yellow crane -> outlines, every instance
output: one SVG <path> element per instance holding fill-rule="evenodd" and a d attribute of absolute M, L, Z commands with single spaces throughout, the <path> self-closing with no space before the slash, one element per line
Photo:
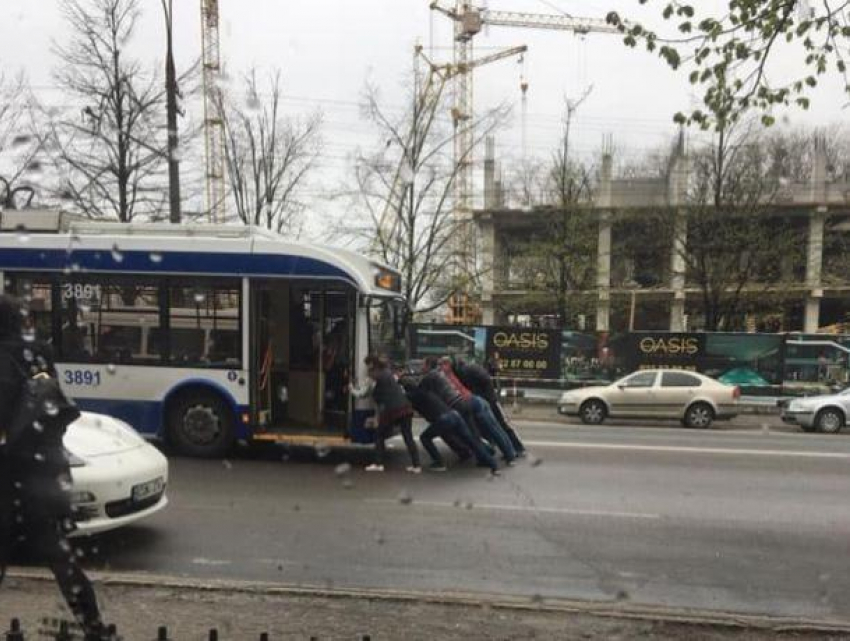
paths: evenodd
<path fill-rule="evenodd" d="M 222 72 L 221 61 L 219 0 L 201 0 L 202 38 L 202 61 L 204 96 L 204 124 L 206 167 L 206 206 L 211 222 L 216 223 L 224 222 L 226 218 L 226 200 L 224 130 L 224 121 L 221 113 L 222 103 Z"/>

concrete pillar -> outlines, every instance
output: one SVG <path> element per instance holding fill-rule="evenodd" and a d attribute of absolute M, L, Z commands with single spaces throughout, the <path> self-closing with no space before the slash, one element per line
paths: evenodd
<path fill-rule="evenodd" d="M 495 304 L 495 294 L 504 287 L 507 275 L 507 267 L 503 244 L 498 235 L 492 213 L 487 212 L 480 215 L 478 219 L 479 236 L 481 240 L 481 261 L 483 272 L 481 277 L 482 287 L 482 320 L 485 325 L 493 325 L 500 324 L 501 318 L 497 311 Z"/>
<path fill-rule="evenodd" d="M 826 207 L 820 207 L 809 215 L 809 227 L 806 262 L 806 283 L 809 291 L 805 306 L 804 325 L 804 333 L 816 333 L 820 326 L 820 301 L 823 296 L 822 283 L 823 246 L 826 215 Z"/>
<path fill-rule="evenodd" d="M 684 132 L 680 131 L 679 137 L 669 166 L 667 204 L 675 210 L 673 237 L 670 256 L 671 275 L 670 284 L 673 294 L 670 311 L 670 330 L 680 332 L 686 331 L 686 263 L 685 256 L 688 228 L 687 215 L 683 207 L 686 203 L 689 175 L 689 171 Z"/>
<path fill-rule="evenodd" d="M 613 159 L 610 153 L 605 153 L 603 156 L 597 202 L 601 210 L 599 217 L 597 267 L 597 295 L 596 332 L 610 332 L 611 296 L 612 233 L 612 215 L 610 210 L 613 200 L 612 188 L 613 172 Z"/>
<path fill-rule="evenodd" d="M 487 136 L 485 143 L 484 180 L 484 209 L 492 209 L 499 206 L 498 202 L 497 171 L 495 155 L 495 139 L 491 136 Z"/>

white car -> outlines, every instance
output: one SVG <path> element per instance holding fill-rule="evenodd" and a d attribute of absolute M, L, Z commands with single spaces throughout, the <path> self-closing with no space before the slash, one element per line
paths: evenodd
<path fill-rule="evenodd" d="M 607 386 L 581 388 L 564 392 L 559 401 L 560 414 L 578 416 L 585 424 L 600 424 L 607 418 L 661 418 L 681 420 L 684 425 L 694 428 L 708 428 L 714 420 L 732 419 L 736 415 L 740 391 L 738 387 L 729 386 L 698 373 L 673 370 L 644 370 L 632 374 Z"/>
<path fill-rule="evenodd" d="M 73 536 L 90 535 L 115 529 L 148 517 L 167 506 L 168 463 L 166 458 L 127 424 L 117 419 L 104 415 L 85 413 L 69 427 L 63 441 L 71 462 L 73 514 L 78 528 Z"/>
<path fill-rule="evenodd" d="M 781 402 L 782 410 L 782 420 L 786 423 L 800 426 L 802 430 L 808 432 L 837 433 L 845 426 L 850 415 L 850 388 L 839 393 L 795 399 Z"/>

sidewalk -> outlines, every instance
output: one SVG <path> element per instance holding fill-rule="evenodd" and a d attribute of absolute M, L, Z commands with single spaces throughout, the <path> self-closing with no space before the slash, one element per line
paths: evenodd
<path fill-rule="evenodd" d="M 697 622 L 687 622 L 683 613 L 666 615 L 666 623 L 650 611 L 613 604 L 592 606 L 599 614 L 588 614 L 589 604 L 555 603 L 541 600 L 513 601 L 462 598 L 426 601 L 413 595 L 368 594 L 320 589 L 307 591 L 214 584 L 191 586 L 142 576 L 140 580 L 98 582 L 97 589 L 105 614 L 125 641 L 153 641 L 160 624 L 168 627 L 170 641 L 207 639 L 210 628 L 218 628 L 220 640 L 251 641 L 267 631 L 271 639 L 370 640 L 436 640 L 595 639 L 698 640 L 743 639 L 757 641 L 780 638 L 795 639 L 850 639 L 850 635 L 824 625 L 804 631 L 789 622 L 739 618 L 736 626 L 732 618 L 723 624 L 697 617 Z M 66 617 L 55 587 L 49 581 L 11 578 L 0 589 L 0 635 L 12 616 L 20 617 L 29 641 L 43 617 Z"/>

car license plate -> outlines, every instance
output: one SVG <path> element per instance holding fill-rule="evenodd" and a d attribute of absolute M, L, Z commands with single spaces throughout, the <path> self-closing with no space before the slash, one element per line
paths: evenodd
<path fill-rule="evenodd" d="M 157 495 L 164 489 L 164 479 L 160 477 L 154 480 L 134 486 L 132 489 L 132 500 L 135 502 L 140 502 Z"/>

